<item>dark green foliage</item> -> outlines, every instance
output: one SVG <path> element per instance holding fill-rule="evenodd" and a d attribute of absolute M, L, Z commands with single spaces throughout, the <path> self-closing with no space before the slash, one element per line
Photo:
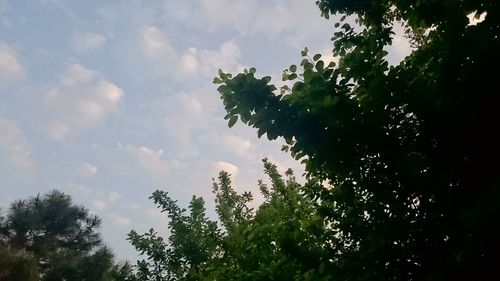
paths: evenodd
<path fill-rule="evenodd" d="M 42 280 L 47 281 L 74 280 L 74 281 L 97 280 L 105 281 L 110 280 L 107 275 L 113 265 L 113 255 L 107 248 L 103 247 L 92 253 L 87 253 L 83 254 L 79 252 L 63 250 L 51 255 L 49 260 L 50 262 L 48 267 L 45 271 L 44 276 Z"/>
<path fill-rule="evenodd" d="M 89 214 L 88 210 L 81 206 L 74 205 L 70 196 L 55 190 L 44 195 L 17 201 L 12 203 L 6 215 L 0 222 L 0 249 L 3 253 L 0 263 L 0 280 L 29 280 L 60 281 L 64 280 L 79 281 L 91 280 L 96 281 L 127 280 L 129 279 L 114 279 L 113 271 L 114 259 L 112 252 L 107 248 L 102 246 L 100 236 L 97 231 L 101 221 L 97 216 Z M 25 277 L 15 277 L 21 274 Z"/>
<path fill-rule="evenodd" d="M 215 222 L 208 219 L 205 214 L 204 200 L 200 197 L 193 197 L 189 206 L 189 214 L 186 214 L 186 210 L 179 208 L 176 202 L 170 198 L 166 192 L 162 191 L 155 191 L 151 197 L 153 200 L 170 219 L 169 225 L 170 235 L 167 242 L 152 229 L 147 233 L 140 235 L 134 231 L 129 232 L 129 239 L 134 247 L 142 254 L 146 255 L 147 259 L 138 262 L 138 274 L 141 280 L 156 280 L 154 281 L 167 280 L 199 280 L 206 269 L 206 263 L 215 255 L 217 248 L 220 244 L 220 234 Z"/>
<path fill-rule="evenodd" d="M 24 250 L 20 250 L 14 249 L 0 242 L 0 281 L 35 281 L 39 280 L 38 266 L 36 261 L 33 256 L 28 253 Z"/>
<path fill-rule="evenodd" d="M 110 280 L 119 281 L 137 281 L 139 280 L 136 275 L 132 265 L 130 263 L 126 262 L 121 264 L 117 264 L 113 266 L 110 273 L 109 272 Z"/>
<path fill-rule="evenodd" d="M 27 200 L 20 200 L 12 203 L 6 219 L 7 232 L 3 239 L 14 247 L 23 248 L 33 253 L 38 257 L 45 257 L 48 253 L 57 251 L 61 249 L 85 251 L 89 251 L 101 243 L 98 233 L 96 231 L 100 224 L 100 219 L 93 215 L 90 215 L 86 209 L 80 206 L 73 205 L 70 196 L 58 191 L 53 191 L 42 196 L 38 195 Z"/>
<path fill-rule="evenodd" d="M 265 200 L 256 211 L 227 233 L 223 241 L 224 254 L 219 262 L 216 280 L 327 280 L 331 277 L 327 269 L 330 263 L 325 248 L 328 242 L 326 238 L 330 232 L 325 222 L 319 215 L 312 201 L 303 195 L 303 186 L 297 183 L 291 171 L 287 171 L 285 179 L 277 171 L 276 166 L 264 160 L 265 173 L 269 176 L 271 186 L 259 181 L 259 187 Z M 221 172 L 218 181 L 222 183 L 228 180 L 225 173 Z M 245 200 L 243 196 L 239 198 L 242 204 Z M 242 214 L 248 214 L 244 210 Z M 229 186 L 229 190 L 234 190 Z"/>
<path fill-rule="evenodd" d="M 330 280 L 329 272 L 330 262 L 326 251 L 330 229 L 317 211 L 312 201 L 303 195 L 303 187 L 297 183 L 290 170 L 284 179 L 277 171 L 275 165 L 265 161 L 265 171 L 271 181 L 270 188 L 260 180 L 259 187 L 266 201 L 255 211 L 246 205 L 252 200 L 252 195 L 247 192 L 239 194 L 232 188 L 229 174 L 223 171 L 219 175 L 218 181 L 214 182 L 213 188 L 216 198 L 216 210 L 224 228 L 218 228 L 216 223 L 205 217 L 202 198 L 193 197 L 188 214 L 162 191 L 156 191 L 152 197 L 162 210 L 166 212 L 170 219 L 169 228 L 171 232 L 167 243 L 152 230 L 148 233 L 140 235 L 133 231 L 128 236 L 135 248 L 147 256 L 147 260 L 139 261 L 138 266 L 143 280 Z"/>
<path fill-rule="evenodd" d="M 317 199 L 321 214 L 337 235 L 331 236 L 330 258 L 333 262 L 331 269 L 336 280 L 477 280 L 494 273 L 500 245 L 499 239 L 500 181 L 498 170 L 500 156 L 497 112 L 498 100 L 495 82 L 500 73 L 500 9 L 498 1 L 419 0 L 363 1 L 324 0 L 317 3 L 324 17 L 333 14 L 348 15 L 341 18 L 333 38 L 333 54 L 339 58 L 339 63 L 324 64 L 319 55 L 309 57 L 307 47 L 302 53 L 301 72 L 293 65 L 283 73 L 283 81 L 294 81 L 293 87 L 283 86 L 279 95 L 268 77 L 256 78 L 255 69 L 233 76 L 220 71 L 216 79 L 231 125 L 237 117 L 244 123 L 256 128 L 258 136 L 266 134 L 270 141 L 282 136 L 287 144 L 282 148 L 298 160 L 303 159 L 309 179 L 328 182 L 333 188 L 308 188 L 307 193 Z M 393 28 L 396 22 L 402 22 L 415 50 L 398 65 L 389 66 L 385 46 L 392 44 Z M 476 25 L 468 25 L 467 15 L 486 13 L 485 20 Z"/>

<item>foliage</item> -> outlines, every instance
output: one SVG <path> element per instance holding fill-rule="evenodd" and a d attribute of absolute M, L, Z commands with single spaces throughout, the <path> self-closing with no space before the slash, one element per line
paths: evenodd
<path fill-rule="evenodd" d="M 124 262 L 126 263 L 116 264 L 114 265 L 109 273 L 109 276 L 111 280 L 116 281 L 137 281 L 139 280 L 136 275 L 133 266 L 128 262 Z"/>
<path fill-rule="evenodd" d="M 113 271 L 114 257 L 111 251 L 102 245 L 99 233 L 97 231 L 101 221 L 97 216 L 89 214 L 88 210 L 81 206 L 74 205 L 70 196 L 55 190 L 42 196 L 38 195 L 25 200 L 19 200 L 12 203 L 6 215 L 0 222 L 0 250 L 5 253 L 0 261 L 0 279 L 5 276 L 6 280 L 32 280 L 55 281 L 67 280 L 78 281 L 90 280 L 101 281 L 121 280 L 112 278 L 118 275 Z M 13 274 L 22 274 L 26 277 L 17 277 Z"/>
<path fill-rule="evenodd" d="M 6 219 L 6 223 L 8 232 L 2 239 L 14 247 L 23 248 L 34 253 L 35 257 L 42 258 L 47 257 L 48 253 L 55 252 L 62 249 L 85 251 L 89 251 L 101 243 L 97 229 L 101 222 L 97 216 L 89 214 L 88 210 L 81 206 L 73 205 L 70 196 L 55 190 L 42 196 L 38 195 L 27 200 L 20 200 L 12 203 Z"/>
<path fill-rule="evenodd" d="M 42 280 L 47 281 L 55 281 L 66 280 L 83 281 L 88 280 L 111 281 L 108 276 L 113 264 L 113 255 L 107 248 L 103 247 L 92 253 L 80 253 L 76 251 L 68 251 L 66 250 L 51 254 L 49 259 L 49 263 Z"/>
<path fill-rule="evenodd" d="M 169 226 L 170 234 L 167 242 L 151 229 L 149 233 L 139 235 L 133 231 L 129 234 L 130 242 L 148 258 L 137 263 L 144 280 L 328 280 L 327 266 L 329 262 L 325 249 L 329 230 L 317 212 L 312 201 L 303 195 L 303 188 L 295 179 L 291 171 L 287 171 L 285 180 L 277 171 L 276 166 L 265 160 L 265 170 L 271 181 L 271 187 L 260 181 L 258 185 L 265 200 L 256 211 L 248 206 L 253 196 L 248 192 L 239 195 L 232 187 L 229 174 L 223 171 L 219 174 L 218 181 L 214 181 L 213 189 L 216 199 L 216 208 L 219 220 L 222 224 L 222 228 L 205 216 L 202 198 L 193 197 L 187 215 L 185 210 L 178 207 L 176 202 L 170 198 L 166 192 L 156 191 L 151 197 L 170 218 Z"/>
<path fill-rule="evenodd" d="M 0 242 L 0 281 L 37 281 L 39 276 L 37 264 L 33 257 L 28 253 L 24 250 L 19 250 L 13 249 L 6 245 Z"/>
<path fill-rule="evenodd" d="M 140 235 L 134 231 L 129 232 L 129 239 L 134 247 L 143 255 L 147 255 L 147 260 L 142 260 L 138 262 L 138 276 L 144 280 L 178 280 L 183 277 L 186 280 L 199 280 L 200 276 L 204 269 L 202 266 L 210 259 L 217 249 L 220 244 L 220 235 L 215 222 L 208 219 L 205 213 L 204 200 L 200 197 L 193 197 L 189 206 L 189 214 L 186 214 L 186 210 L 178 207 L 177 202 L 171 199 L 166 192 L 157 190 L 150 198 L 169 216 L 169 225 L 170 235 L 167 242 L 152 229 L 147 233 Z"/>
<path fill-rule="evenodd" d="M 496 202 L 500 195 L 498 165 L 500 139 L 494 128 L 498 126 L 496 91 L 490 89 L 498 74 L 500 59 L 500 5 L 498 1 L 475 0 L 417 1 L 396 0 L 370 1 L 317 0 L 322 16 L 334 15 L 339 18 L 333 38 L 333 55 L 338 58 L 338 64 L 324 62 L 319 55 L 309 56 L 307 48 L 302 51 L 303 59 L 299 67 L 292 65 L 283 72 L 283 81 L 290 81 L 294 85 L 280 87 L 280 93 L 268 76 L 257 78 L 254 67 L 235 76 L 220 71 L 214 80 L 222 97 L 230 127 L 239 120 L 257 129 L 259 137 L 266 134 L 271 141 L 281 136 L 286 142 L 282 149 L 304 163 L 309 179 L 329 183 L 333 188 L 309 188 L 306 192 L 318 200 L 318 209 L 337 235 L 331 236 L 331 268 L 336 280 L 403 280 L 479 279 L 495 272 L 496 255 L 500 249 L 498 216 L 500 207 Z M 403 24 L 408 38 L 414 47 L 412 53 L 397 65 L 388 65 L 386 47 L 392 43 L 394 25 Z M 469 25 L 468 14 L 478 15 L 486 13 L 485 20 L 476 25 Z"/>
<path fill-rule="evenodd" d="M 327 236 L 330 232 L 326 224 L 319 215 L 312 200 L 303 195 L 304 187 L 298 183 L 290 170 L 285 173 L 285 178 L 279 174 L 275 165 L 264 159 L 265 173 L 269 176 L 270 186 L 259 180 L 259 189 L 265 200 L 255 212 L 248 213 L 252 209 L 235 207 L 231 209 L 241 217 L 247 217 L 228 231 L 223 240 L 223 255 L 219 262 L 218 270 L 214 275 L 216 280 L 329 280 L 329 274 L 326 268 L 329 263 L 326 250 Z M 219 176 L 219 185 L 223 188 L 214 188 L 218 205 L 233 201 L 232 197 L 227 197 L 217 191 L 226 189 L 235 194 L 226 172 L 221 172 Z M 241 205 L 249 202 L 244 195 L 249 193 L 243 193 L 238 200 Z M 224 217 L 219 214 L 220 220 L 224 222 Z"/>

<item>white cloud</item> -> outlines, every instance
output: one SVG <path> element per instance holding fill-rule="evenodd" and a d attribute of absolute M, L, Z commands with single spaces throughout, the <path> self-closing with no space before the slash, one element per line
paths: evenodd
<path fill-rule="evenodd" d="M 207 31 L 232 29 L 244 36 L 262 34 L 271 38 L 279 38 L 279 40 L 297 48 L 303 48 L 305 44 L 309 44 L 311 38 L 331 38 L 332 28 L 326 19 L 320 17 L 320 13 L 314 1 L 294 0 L 278 0 L 274 1 L 256 0 L 198 0 L 187 4 L 180 4 L 167 1 L 164 8 L 170 17 L 183 22 L 187 25 L 195 26 L 201 30 Z"/>
<path fill-rule="evenodd" d="M 96 33 L 75 31 L 72 38 L 72 44 L 74 48 L 77 52 L 84 52 L 91 51 L 97 49 L 103 45 L 106 41 L 106 37 L 104 35 Z"/>
<path fill-rule="evenodd" d="M 179 59 L 175 61 L 175 65 L 181 70 L 173 73 L 172 73 L 178 80 L 188 80 L 192 81 L 195 78 L 199 78 L 208 81 L 216 74 L 218 69 L 222 69 L 227 72 L 236 72 L 241 71 L 245 68 L 240 62 L 241 56 L 241 52 L 239 47 L 233 40 L 223 42 L 217 50 L 200 49 L 193 47 L 188 48 Z M 176 69 L 169 65 L 169 69 Z"/>
<path fill-rule="evenodd" d="M 167 75 L 172 75 L 177 79 L 183 80 L 187 79 L 191 80 L 195 77 L 203 77 L 204 79 L 209 76 L 213 76 L 219 68 L 232 72 L 244 69 L 238 62 L 241 57 L 241 53 L 238 45 L 233 41 L 226 41 L 222 43 L 218 50 L 210 50 L 193 47 L 188 48 L 179 54 L 169 42 L 167 35 L 155 26 L 145 26 L 140 31 L 139 40 L 142 52 L 149 60 L 154 69 L 160 74 Z"/>
<path fill-rule="evenodd" d="M 21 130 L 13 121 L 0 117 L 0 135 L 3 137 L 0 137 L 0 151 L 4 151 L 8 156 L 9 160 L 17 167 L 25 171 L 30 172 L 34 169 L 35 163 L 32 157 L 31 148 L 26 138 Z"/>
<path fill-rule="evenodd" d="M 203 19 L 208 23 L 208 27 L 213 28 L 217 28 L 223 26 L 231 26 L 242 32 L 245 32 L 245 26 L 250 26 L 250 24 L 255 18 L 255 14 L 258 12 L 257 1 L 251 0 L 234 1 L 230 0 L 199 0 L 200 3 L 195 5 L 194 9 L 198 8 L 201 15 L 201 19 Z"/>
<path fill-rule="evenodd" d="M 24 69 L 20 62 L 19 63 L 18 55 L 9 45 L 4 42 L 0 42 L 0 80 L 7 81 L 11 81 L 16 80 L 20 78 L 24 75 Z"/>
<path fill-rule="evenodd" d="M 98 170 L 98 167 L 94 166 L 93 165 L 86 162 L 85 162 L 81 165 L 80 170 L 80 172 L 81 176 L 87 178 L 94 177 L 96 174 Z"/>
<path fill-rule="evenodd" d="M 122 195 L 115 191 L 112 191 L 107 194 L 107 201 L 110 205 L 111 204 L 115 202 L 123 197 Z"/>
<path fill-rule="evenodd" d="M 288 1 L 278 3 L 262 3 L 263 8 L 258 10 L 252 25 L 250 25 L 254 33 L 261 32 L 272 34 L 278 34 L 288 32 L 300 34 L 304 34 L 305 31 L 310 33 L 308 34 L 321 33 L 327 29 L 327 30 L 331 31 L 331 26 L 327 24 L 326 20 L 320 17 L 320 13 L 317 7 L 313 2 L 298 0 Z"/>
<path fill-rule="evenodd" d="M 232 178 L 235 178 L 239 170 L 237 166 L 227 162 L 221 161 L 217 161 L 215 167 L 218 173 L 221 170 L 223 170 L 231 174 Z"/>
<path fill-rule="evenodd" d="M 103 192 L 95 193 L 93 197 L 93 201 L 91 203 L 93 207 L 93 209 L 97 212 L 99 212 L 111 206 L 119 200 L 123 198 L 123 196 L 119 193 L 115 191 L 111 191 L 106 193 Z M 85 195 L 93 193 L 94 192 L 90 189 L 86 188 L 77 188 L 80 190 L 77 190 L 73 189 L 78 192 L 83 192 L 83 195 Z M 75 186 L 79 187 L 78 185 Z"/>
<path fill-rule="evenodd" d="M 112 190 L 110 191 L 101 191 L 100 189 L 92 188 L 82 184 L 73 182 L 69 182 L 67 185 L 67 189 L 73 197 L 84 202 L 84 205 L 89 207 L 92 213 L 100 216 L 104 214 L 105 209 L 107 214 L 109 210 L 114 210 L 116 205 L 120 206 L 122 200 L 124 196 L 120 193 Z"/>
<path fill-rule="evenodd" d="M 155 150 L 148 147 L 143 146 L 139 147 L 132 145 L 126 145 L 124 148 L 126 151 L 135 157 L 141 167 L 147 170 L 153 177 L 158 178 L 163 178 L 168 174 L 170 170 L 169 166 L 166 161 L 162 160 L 163 150 Z"/>
<path fill-rule="evenodd" d="M 200 74 L 212 76 L 216 73 L 219 68 L 223 69 L 226 71 L 233 72 L 238 71 L 243 69 L 243 66 L 238 62 L 241 57 L 241 52 L 238 45 L 233 41 L 226 41 L 221 44 L 218 50 L 209 50 L 203 49 L 199 50 L 193 47 L 188 49 L 188 51 L 181 61 L 181 68 L 185 70 L 189 69 L 191 74 L 196 71 Z"/>
<path fill-rule="evenodd" d="M 81 184 L 71 183 L 68 184 L 68 185 L 71 190 L 76 194 L 82 197 L 82 196 L 85 197 L 93 193 L 93 190 L 90 188 Z"/>
<path fill-rule="evenodd" d="M 243 66 L 238 62 L 241 57 L 241 53 L 238 45 L 233 41 L 224 41 L 221 45 L 218 51 L 206 50 L 200 50 L 199 53 L 198 60 L 200 61 L 201 69 L 202 73 L 213 76 L 219 68 L 223 69 L 226 71 L 233 72 L 237 71 L 242 70 Z"/>
<path fill-rule="evenodd" d="M 173 106 L 169 113 L 167 118 L 165 118 L 164 123 L 171 136 L 175 138 L 180 143 L 184 145 L 191 145 L 191 131 L 195 128 L 200 126 L 207 114 L 203 104 L 198 97 L 200 93 L 195 92 L 191 93 L 181 93 L 177 95 L 172 105 Z"/>
<path fill-rule="evenodd" d="M 45 126 L 46 132 L 52 139 L 61 141 L 82 131 L 89 129 L 105 118 L 108 114 L 116 111 L 122 98 L 124 95 L 123 90 L 114 84 L 105 80 L 95 71 L 86 68 L 82 65 L 78 64 L 73 64 L 62 74 L 58 83 L 44 95 L 44 101 L 47 111 L 48 118 Z"/>
<path fill-rule="evenodd" d="M 248 153 L 252 144 L 250 140 L 241 137 L 236 135 L 227 135 L 223 137 L 223 141 L 225 145 L 235 152 L 237 154 L 241 156 L 247 156 Z"/>
<path fill-rule="evenodd" d="M 182 69 L 185 73 L 190 74 L 195 73 L 199 68 L 200 64 L 198 58 L 198 51 L 195 47 L 190 47 L 180 59 L 180 65 Z"/>
<path fill-rule="evenodd" d="M 130 219 L 119 215 L 117 214 L 111 213 L 113 214 L 108 214 L 108 218 L 112 220 L 113 223 L 117 226 L 125 226 L 130 224 Z"/>
<path fill-rule="evenodd" d="M 97 211 L 101 211 L 107 207 L 108 205 L 105 201 L 101 200 L 94 200 L 92 203 L 95 210 Z"/>
<path fill-rule="evenodd" d="M 168 61 L 177 57 L 176 50 L 171 46 L 169 41 L 166 35 L 159 30 L 156 26 L 144 26 L 140 31 L 140 42 L 142 47 L 142 51 L 148 56 L 153 59 L 164 59 Z"/>

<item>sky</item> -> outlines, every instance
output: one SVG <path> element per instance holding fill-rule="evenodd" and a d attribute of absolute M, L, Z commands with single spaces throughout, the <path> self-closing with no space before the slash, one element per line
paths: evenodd
<path fill-rule="evenodd" d="M 282 142 L 258 138 L 255 130 L 239 123 L 232 128 L 228 128 L 221 100 L 212 81 L 219 68 L 227 72 L 236 73 L 250 67 L 256 67 L 258 76 L 271 75 L 276 86 L 281 84 L 281 72 L 290 65 L 301 62 L 300 52 L 306 45 L 311 53 L 319 53 L 330 60 L 334 18 L 329 20 L 322 18 L 313 0 L 94 0 L 0 0 L 0 205 L 5 210 L 12 201 L 58 189 L 72 196 L 75 203 L 83 205 L 103 219 L 101 231 L 105 243 L 113 249 L 119 259 L 136 260 L 137 254 L 126 240 L 126 235 L 132 228 L 141 233 L 152 227 L 167 236 L 168 221 L 148 198 L 155 189 L 164 189 L 184 207 L 193 195 L 202 196 L 207 200 L 208 213 L 213 216 L 212 178 L 222 169 L 231 173 L 237 190 L 257 192 L 257 180 L 264 178 L 261 160 L 266 156 L 283 171 L 290 167 L 300 176 L 304 169 L 288 155 L 280 151 Z M 388 61 L 397 62 L 408 53 L 409 46 L 402 36 L 396 34 Z"/>

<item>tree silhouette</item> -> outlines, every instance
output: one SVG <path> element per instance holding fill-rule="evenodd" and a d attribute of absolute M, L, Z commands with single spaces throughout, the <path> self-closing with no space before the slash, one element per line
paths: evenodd
<path fill-rule="evenodd" d="M 111 272 L 114 264 L 112 251 L 103 246 L 98 231 L 101 221 L 97 216 L 90 214 L 88 210 L 81 206 L 74 205 L 70 196 L 55 190 L 43 195 L 38 195 L 25 200 L 19 200 L 12 203 L 5 217 L 0 222 L 0 250 L 5 254 L 0 261 L 0 280 L 33 280 L 54 281 L 69 280 L 76 281 L 93 280 L 100 281 L 114 280 Z"/>
<path fill-rule="evenodd" d="M 257 129 L 259 137 L 265 134 L 271 140 L 281 137 L 287 142 L 283 149 L 305 164 L 308 178 L 327 183 L 325 188 L 309 188 L 308 193 L 318 200 L 321 213 L 338 235 L 332 238 L 331 266 L 337 280 L 472 280 L 484 278 L 494 273 L 500 245 L 498 238 L 500 205 L 494 202 L 500 197 L 498 165 L 500 160 L 497 105 L 496 90 L 490 89 L 498 75 L 500 40 L 500 9 L 498 1 L 430 1 L 425 0 L 357 1 L 324 0 L 316 1 L 324 17 L 339 16 L 333 39 L 333 55 L 339 59 L 338 64 L 324 62 L 319 55 L 309 56 L 307 48 L 303 52 L 300 67 L 293 65 L 284 71 L 282 79 L 293 83 L 293 87 L 281 86 L 279 91 L 268 76 L 257 79 L 254 67 L 235 76 L 221 71 L 214 80 L 222 97 L 230 127 L 239 120 Z M 398 65 L 388 65 L 386 48 L 392 41 L 396 24 L 404 24 L 406 35 L 415 49 Z M 476 25 L 469 25 L 468 15 L 476 16 L 485 15 L 484 20 Z"/>

